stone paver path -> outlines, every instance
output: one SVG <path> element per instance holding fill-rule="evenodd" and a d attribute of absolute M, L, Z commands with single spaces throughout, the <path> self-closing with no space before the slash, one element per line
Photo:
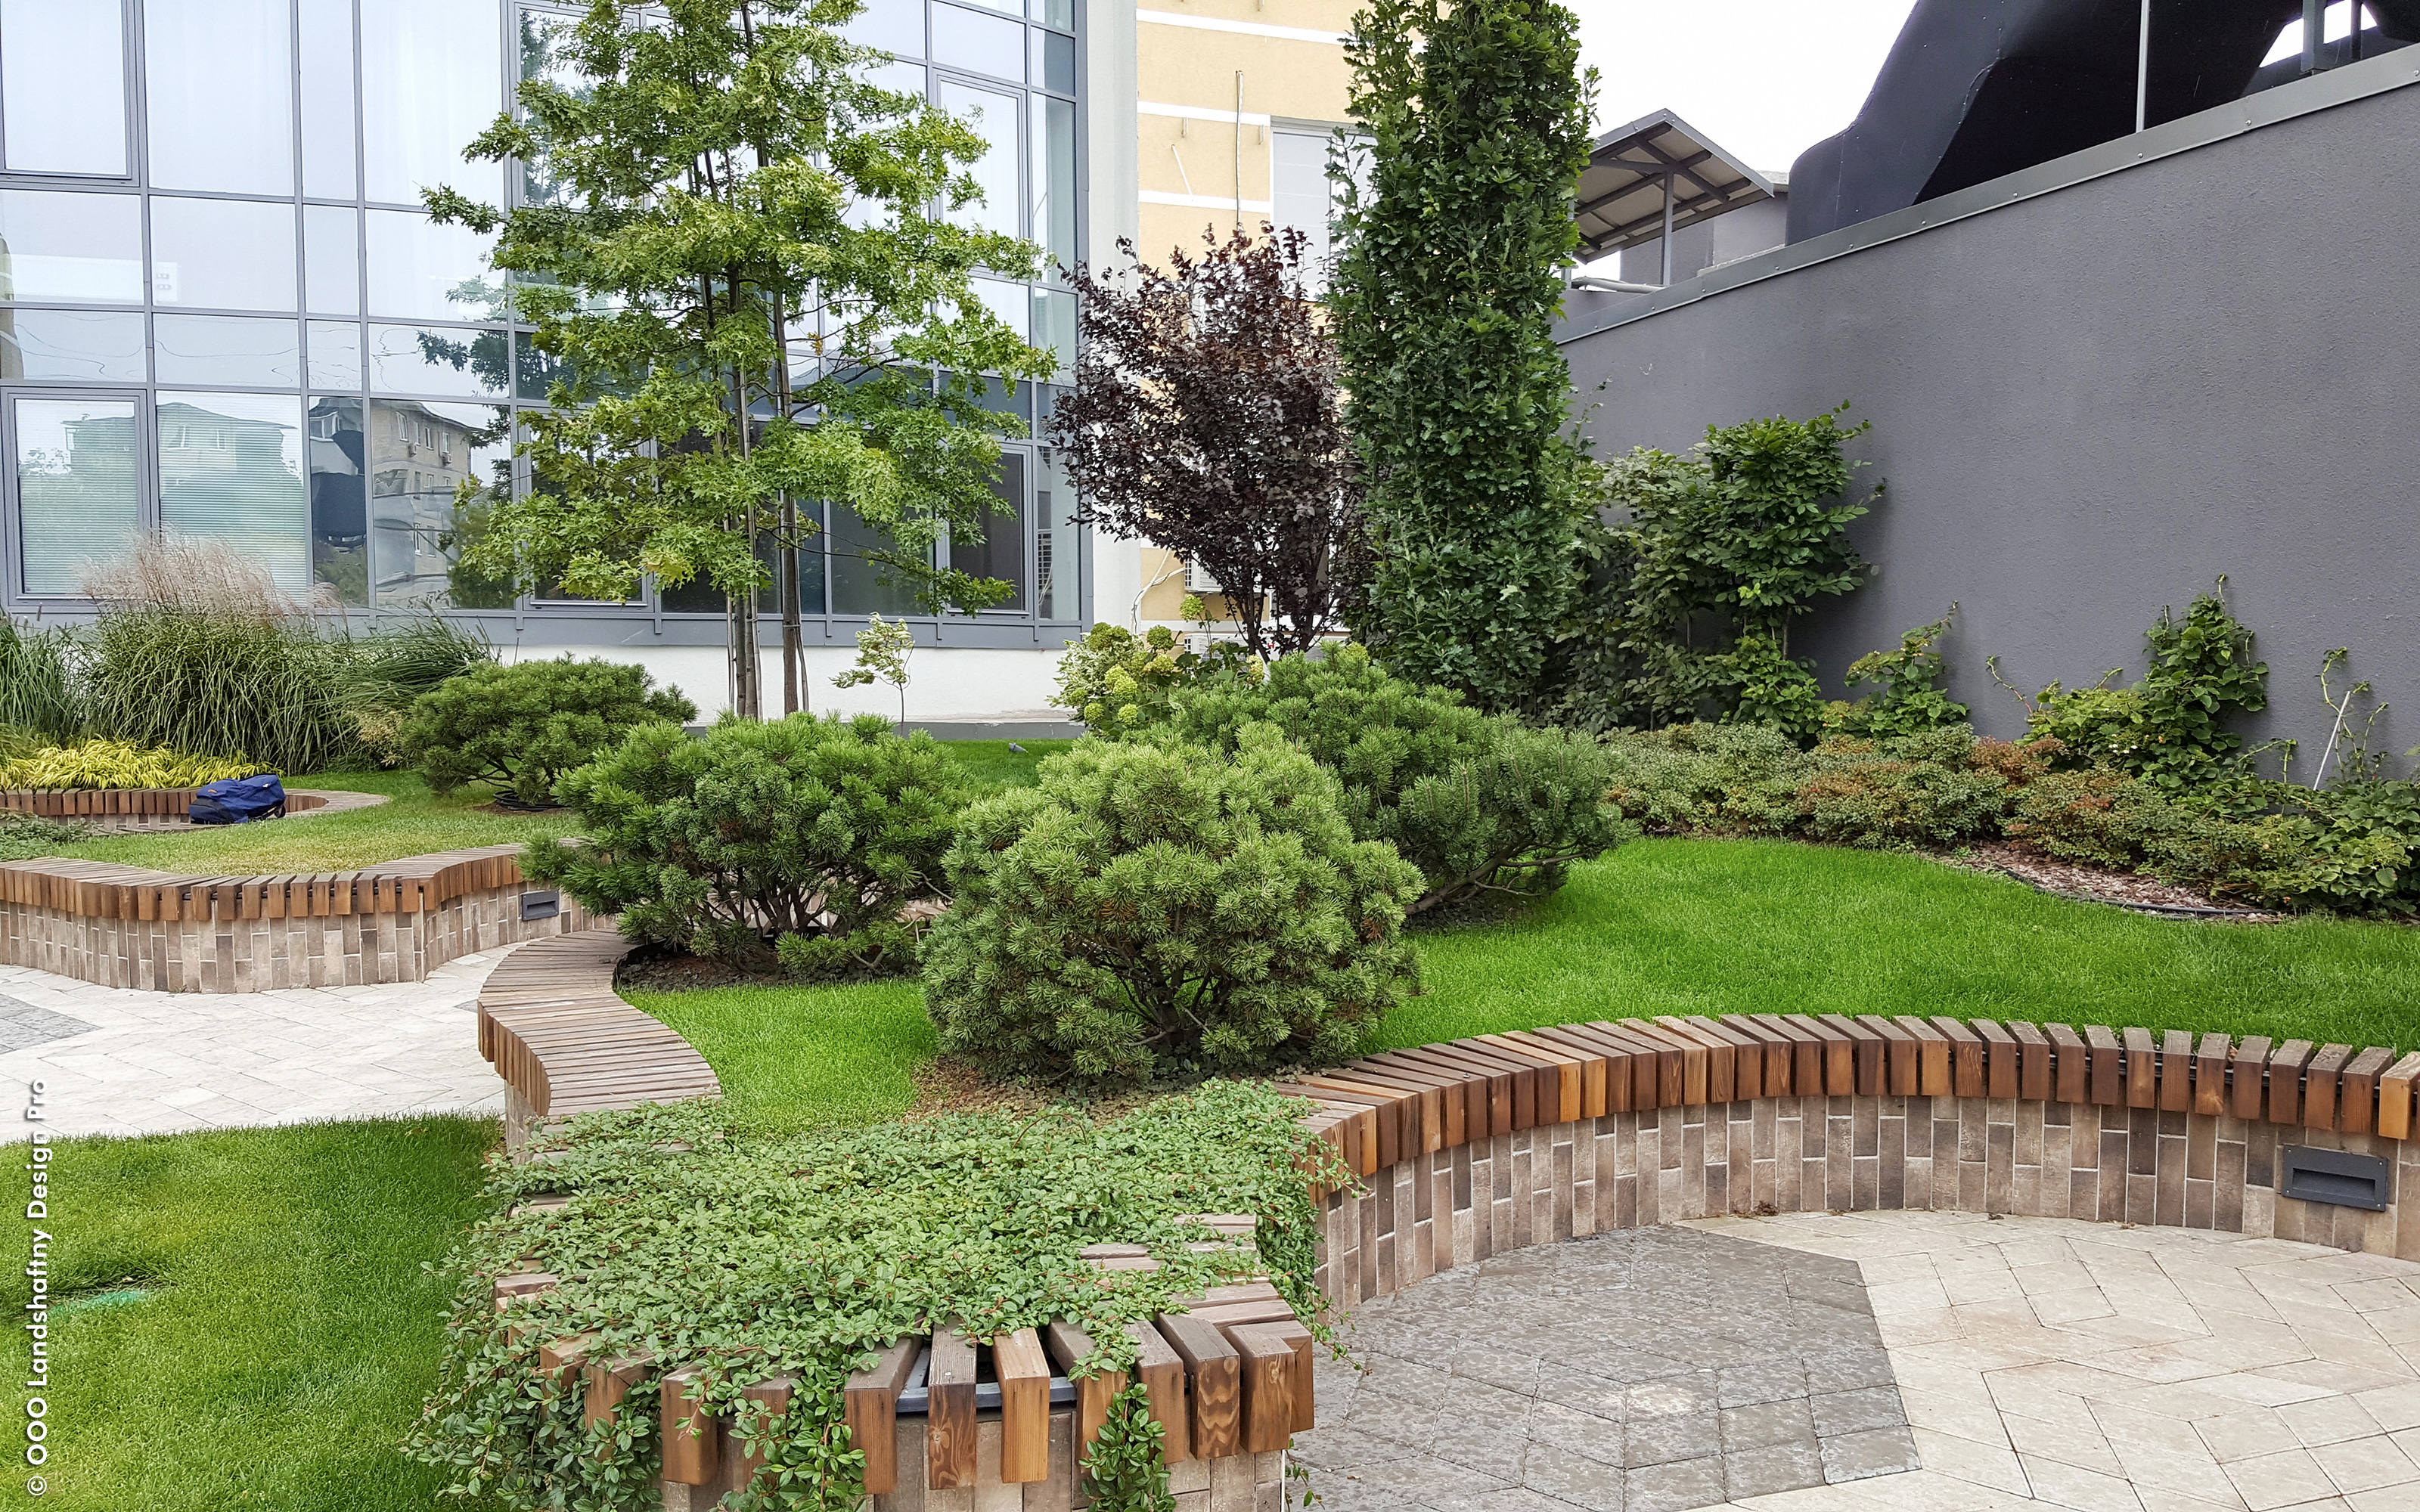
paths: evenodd
<path fill-rule="evenodd" d="M 225 995 L 173 994 L 110 989 L 22 967 L 0 967 L 0 1098 L 17 1098 L 30 1080 L 42 1079 L 54 1134 L 132 1134 L 441 1112 L 502 1113 L 504 1087 L 475 1048 L 475 999 L 480 983 L 511 946 L 448 962 L 422 982 Z M 23 1140 L 28 1126 L 13 1115 L 0 1119 L 1 1139 Z"/>
<path fill-rule="evenodd" d="M 2047 1506 L 2086 1512 L 2420 1512 L 2420 1264 L 2281 1242 L 2071 1221 L 1915 1212 L 1715 1220 L 1520 1253 L 1449 1273 L 1358 1310 L 1346 1337 L 1369 1371 L 1323 1365 L 1321 1427 L 1300 1441 L 1314 1489 L 1338 1509 L 1608 1509 L 1624 1512 L 1721 1504 L 1763 1512 L 1999 1512 Z M 1796 1457 L 1748 1458 L 1780 1413 L 1743 1414 L 1723 1396 L 1736 1350 L 1774 1339 L 1773 1288 L 1789 1294 L 1791 1319 L 1855 1312 L 1803 1264 L 1810 1257 L 1854 1262 L 1887 1367 L 1856 1401 L 1865 1412 L 1899 1412 L 1920 1469 L 1867 1476 L 1826 1438 L 1824 1356 L 1807 1356 L 1808 1420 L 1827 1483 L 1757 1494 L 1757 1474 L 1806 1459 L 1794 1412 L 1789 1422 Z M 1690 1457 L 1642 1465 L 1666 1429 L 1648 1412 L 1650 1449 L 1637 1448 L 1634 1408 L 1678 1399 L 1634 1394 L 1659 1380 L 1699 1381 L 1692 1406 L 1665 1417 L 1699 1420 L 1710 1372 L 1715 1438 L 1694 1427 Z M 1573 1399 L 1620 1404 L 1585 1424 L 1570 1417 Z M 1710 1295 L 1706 1283 L 1746 1273 L 1763 1279 Z M 1578 1257 L 1624 1253 L 1646 1260 L 1626 1270 Z M 1653 1376 L 1693 1352 L 1706 1372 Z M 1533 1362 L 1526 1376 L 1488 1361 L 1508 1351 Z M 1621 1284 L 1594 1290 L 1572 1283 L 1606 1271 Z M 1667 1247 L 1688 1239 L 1725 1242 L 1720 1252 Z"/>

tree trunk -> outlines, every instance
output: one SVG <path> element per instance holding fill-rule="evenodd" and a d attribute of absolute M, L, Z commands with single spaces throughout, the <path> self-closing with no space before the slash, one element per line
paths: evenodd
<path fill-rule="evenodd" d="M 785 544 L 781 551 L 782 655 L 783 671 L 785 716 L 799 714 L 804 706 L 802 611 L 798 553 L 801 544 L 799 537 L 799 513 L 796 501 L 785 494 L 782 505 L 782 539 Z"/>

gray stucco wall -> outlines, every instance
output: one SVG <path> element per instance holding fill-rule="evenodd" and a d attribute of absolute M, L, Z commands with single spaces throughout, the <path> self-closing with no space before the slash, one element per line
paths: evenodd
<path fill-rule="evenodd" d="M 2054 678 L 2086 684 L 2110 666 L 2140 675 L 2145 626 L 2226 574 L 2228 598 L 2269 664 L 2272 708 L 2246 733 L 2299 737 L 2305 780 L 2331 723 L 2314 678 L 2329 647 L 2350 648 L 2350 670 L 2394 704 L 2375 744 L 2398 755 L 2420 740 L 2420 91 L 2405 63 L 2381 91 L 2337 104 L 2329 74 L 2257 98 L 2299 113 L 2246 131 L 2249 104 L 2232 107 L 2236 134 L 2013 202 L 2003 179 L 1994 208 L 1767 276 L 1738 268 L 1708 276 L 1736 285 L 1571 310 L 1575 328 L 1652 312 L 1569 340 L 1564 347 L 1598 455 L 1647 445 L 1683 451 L 1713 423 L 1820 410 L 1848 399 L 1874 427 L 1852 448 L 1889 494 L 1854 534 L 1881 575 L 1862 592 L 1818 611 L 1792 640 L 1836 688 L 1849 661 L 1960 604 L 1947 649 L 1955 689 L 1988 733 L 2020 732 L 2023 709 L 1986 677 L 1987 655 L 2028 693 Z M 1827 250 L 1812 241 L 1771 255 L 1776 268 Z"/>

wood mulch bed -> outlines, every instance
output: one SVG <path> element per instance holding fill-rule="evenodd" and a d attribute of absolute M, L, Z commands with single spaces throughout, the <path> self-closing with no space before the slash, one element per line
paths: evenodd
<path fill-rule="evenodd" d="M 2241 921 L 2270 921 L 2284 916 L 2230 905 L 2198 892 L 2145 876 L 2086 864 L 2051 858 L 2006 841 L 1977 843 L 1959 853 L 1938 857 L 1952 866 L 2009 876 L 2052 895 L 2113 905 L 2168 917 L 2205 918 Z"/>

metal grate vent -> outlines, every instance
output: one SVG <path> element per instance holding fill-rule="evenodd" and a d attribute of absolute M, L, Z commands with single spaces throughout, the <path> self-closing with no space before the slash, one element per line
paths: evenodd
<path fill-rule="evenodd" d="M 524 922 L 559 917 L 561 909 L 559 890 L 529 891 L 520 894 L 520 918 Z"/>
<path fill-rule="evenodd" d="M 2280 1149 L 2280 1195 L 2301 1200 L 2350 1207 L 2376 1211 L 2387 1209 L 2390 1194 L 2389 1164 L 2382 1159 L 2329 1149 L 2288 1146 Z"/>

